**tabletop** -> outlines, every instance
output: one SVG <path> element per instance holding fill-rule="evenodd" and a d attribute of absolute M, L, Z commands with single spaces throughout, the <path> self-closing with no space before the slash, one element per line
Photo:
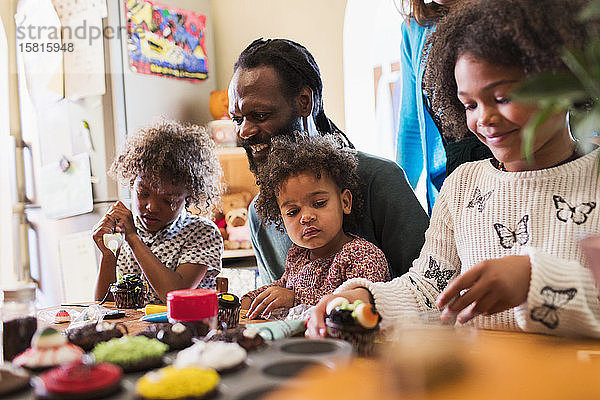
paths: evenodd
<path fill-rule="evenodd" d="M 274 400 L 317 399 L 329 400 L 344 399 L 448 399 L 549 399 L 600 398 L 600 340 L 572 339 L 526 333 L 479 330 L 467 328 L 456 329 L 426 326 L 399 331 L 392 342 L 378 344 L 379 356 L 372 359 L 356 358 L 346 365 L 324 366 L 311 369 L 298 377 L 303 382 L 269 394 L 267 398 Z M 138 320 L 144 313 L 138 310 L 125 310 L 125 318 L 113 320 L 125 323 L 130 334 L 136 334 L 150 323 Z M 239 321 L 248 323 L 243 310 Z M 60 329 L 66 328 L 68 324 L 54 325 Z M 234 382 L 236 377 L 228 377 L 227 381 Z M 107 308 L 114 308 L 114 304 L 107 303 Z M 127 380 L 133 381 L 137 375 Z"/>

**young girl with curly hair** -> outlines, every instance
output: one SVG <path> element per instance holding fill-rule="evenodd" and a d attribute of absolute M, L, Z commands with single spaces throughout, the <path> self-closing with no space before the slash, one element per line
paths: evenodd
<path fill-rule="evenodd" d="M 249 308 L 248 317 L 252 319 L 268 314 L 276 308 L 290 308 L 301 304 L 314 305 L 322 296 L 330 293 L 345 281 L 352 278 L 361 277 L 376 281 L 385 281 L 390 279 L 388 264 L 383 252 L 373 244 L 350 233 L 362 208 L 355 150 L 344 147 L 332 137 L 297 137 L 295 141 L 284 139 L 273 140 L 268 160 L 258 169 L 260 191 L 256 204 L 258 214 L 263 221 L 274 224 L 283 232 L 282 224 L 293 243 L 287 254 L 284 274 L 280 279 L 249 293 L 242 297 L 242 309 Z"/>
<path fill-rule="evenodd" d="M 93 239 L 102 255 L 95 291 L 96 301 L 104 297 L 111 283 L 115 282 L 116 274 L 135 273 L 148 283 L 150 288 L 145 297 L 145 303 L 165 303 L 167 292 L 178 289 L 202 287 L 214 289 L 216 275 L 220 272 L 223 247 L 222 238 L 216 225 L 207 218 L 189 214 L 186 210 L 187 206 L 195 206 L 204 212 L 204 216 L 210 216 L 220 202 L 223 187 L 222 180 L 222 171 L 211 139 L 204 129 L 194 125 L 186 125 L 174 121 L 162 120 L 151 126 L 141 129 L 127 140 L 126 146 L 113 162 L 110 173 L 132 190 L 131 210 L 118 200 L 93 229 Z M 124 242 L 115 254 L 103 244 L 103 234 L 120 231 L 124 236 Z"/>
<path fill-rule="evenodd" d="M 360 278 L 346 282 L 335 293 L 351 300 L 371 301 L 382 316 L 382 330 L 390 329 L 396 321 L 415 315 L 440 318 L 446 322 L 470 323 L 480 328 L 534 332 L 558 335 L 600 337 L 600 304 L 596 287 L 585 261 L 579 241 L 582 237 L 600 232 L 600 213 L 596 206 L 600 200 L 599 149 L 585 154 L 571 136 L 564 111 L 554 114 L 536 130 L 533 145 L 533 163 L 522 155 L 522 130 L 539 108 L 513 101 L 510 93 L 530 74 L 565 70 L 561 57 L 563 48 L 580 49 L 589 40 L 587 28 L 599 28 L 581 24 L 577 14 L 586 0 L 545 0 L 542 4 L 529 0 L 478 0 L 460 2 L 439 25 L 433 37 L 425 77 L 425 87 L 448 132 L 460 138 L 466 127 L 491 150 L 494 158 L 464 164 L 446 179 L 434 208 L 424 247 L 408 273 L 387 283 L 376 283 Z M 307 336 L 325 335 L 324 317 L 328 297 L 319 302 L 309 321 Z"/>

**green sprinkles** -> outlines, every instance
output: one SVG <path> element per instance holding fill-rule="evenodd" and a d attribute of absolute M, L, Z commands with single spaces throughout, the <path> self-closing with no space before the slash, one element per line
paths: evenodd
<path fill-rule="evenodd" d="M 155 339 L 150 339 L 144 336 L 124 336 L 124 337 L 112 339 L 107 342 L 102 342 L 96 345 L 92 351 L 97 362 L 110 362 L 118 364 L 128 364 L 137 362 L 151 358 L 161 357 L 168 349 L 167 345 Z"/>

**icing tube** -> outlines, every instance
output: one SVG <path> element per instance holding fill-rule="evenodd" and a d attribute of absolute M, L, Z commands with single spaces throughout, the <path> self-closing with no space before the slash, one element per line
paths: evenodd
<path fill-rule="evenodd" d="M 114 233 L 112 234 L 104 234 L 103 237 L 103 242 L 106 247 L 112 251 L 115 256 L 116 256 L 118 250 L 122 244 L 123 242 L 123 235 L 120 233 Z"/>

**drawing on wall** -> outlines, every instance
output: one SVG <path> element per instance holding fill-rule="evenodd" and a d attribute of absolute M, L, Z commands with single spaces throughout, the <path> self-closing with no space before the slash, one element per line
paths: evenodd
<path fill-rule="evenodd" d="M 206 24 L 206 16 L 204 15 L 168 6 L 149 0 L 125 0 L 127 14 L 128 48 L 130 68 L 135 72 L 194 81 L 208 79 L 208 61 L 205 44 Z"/>

